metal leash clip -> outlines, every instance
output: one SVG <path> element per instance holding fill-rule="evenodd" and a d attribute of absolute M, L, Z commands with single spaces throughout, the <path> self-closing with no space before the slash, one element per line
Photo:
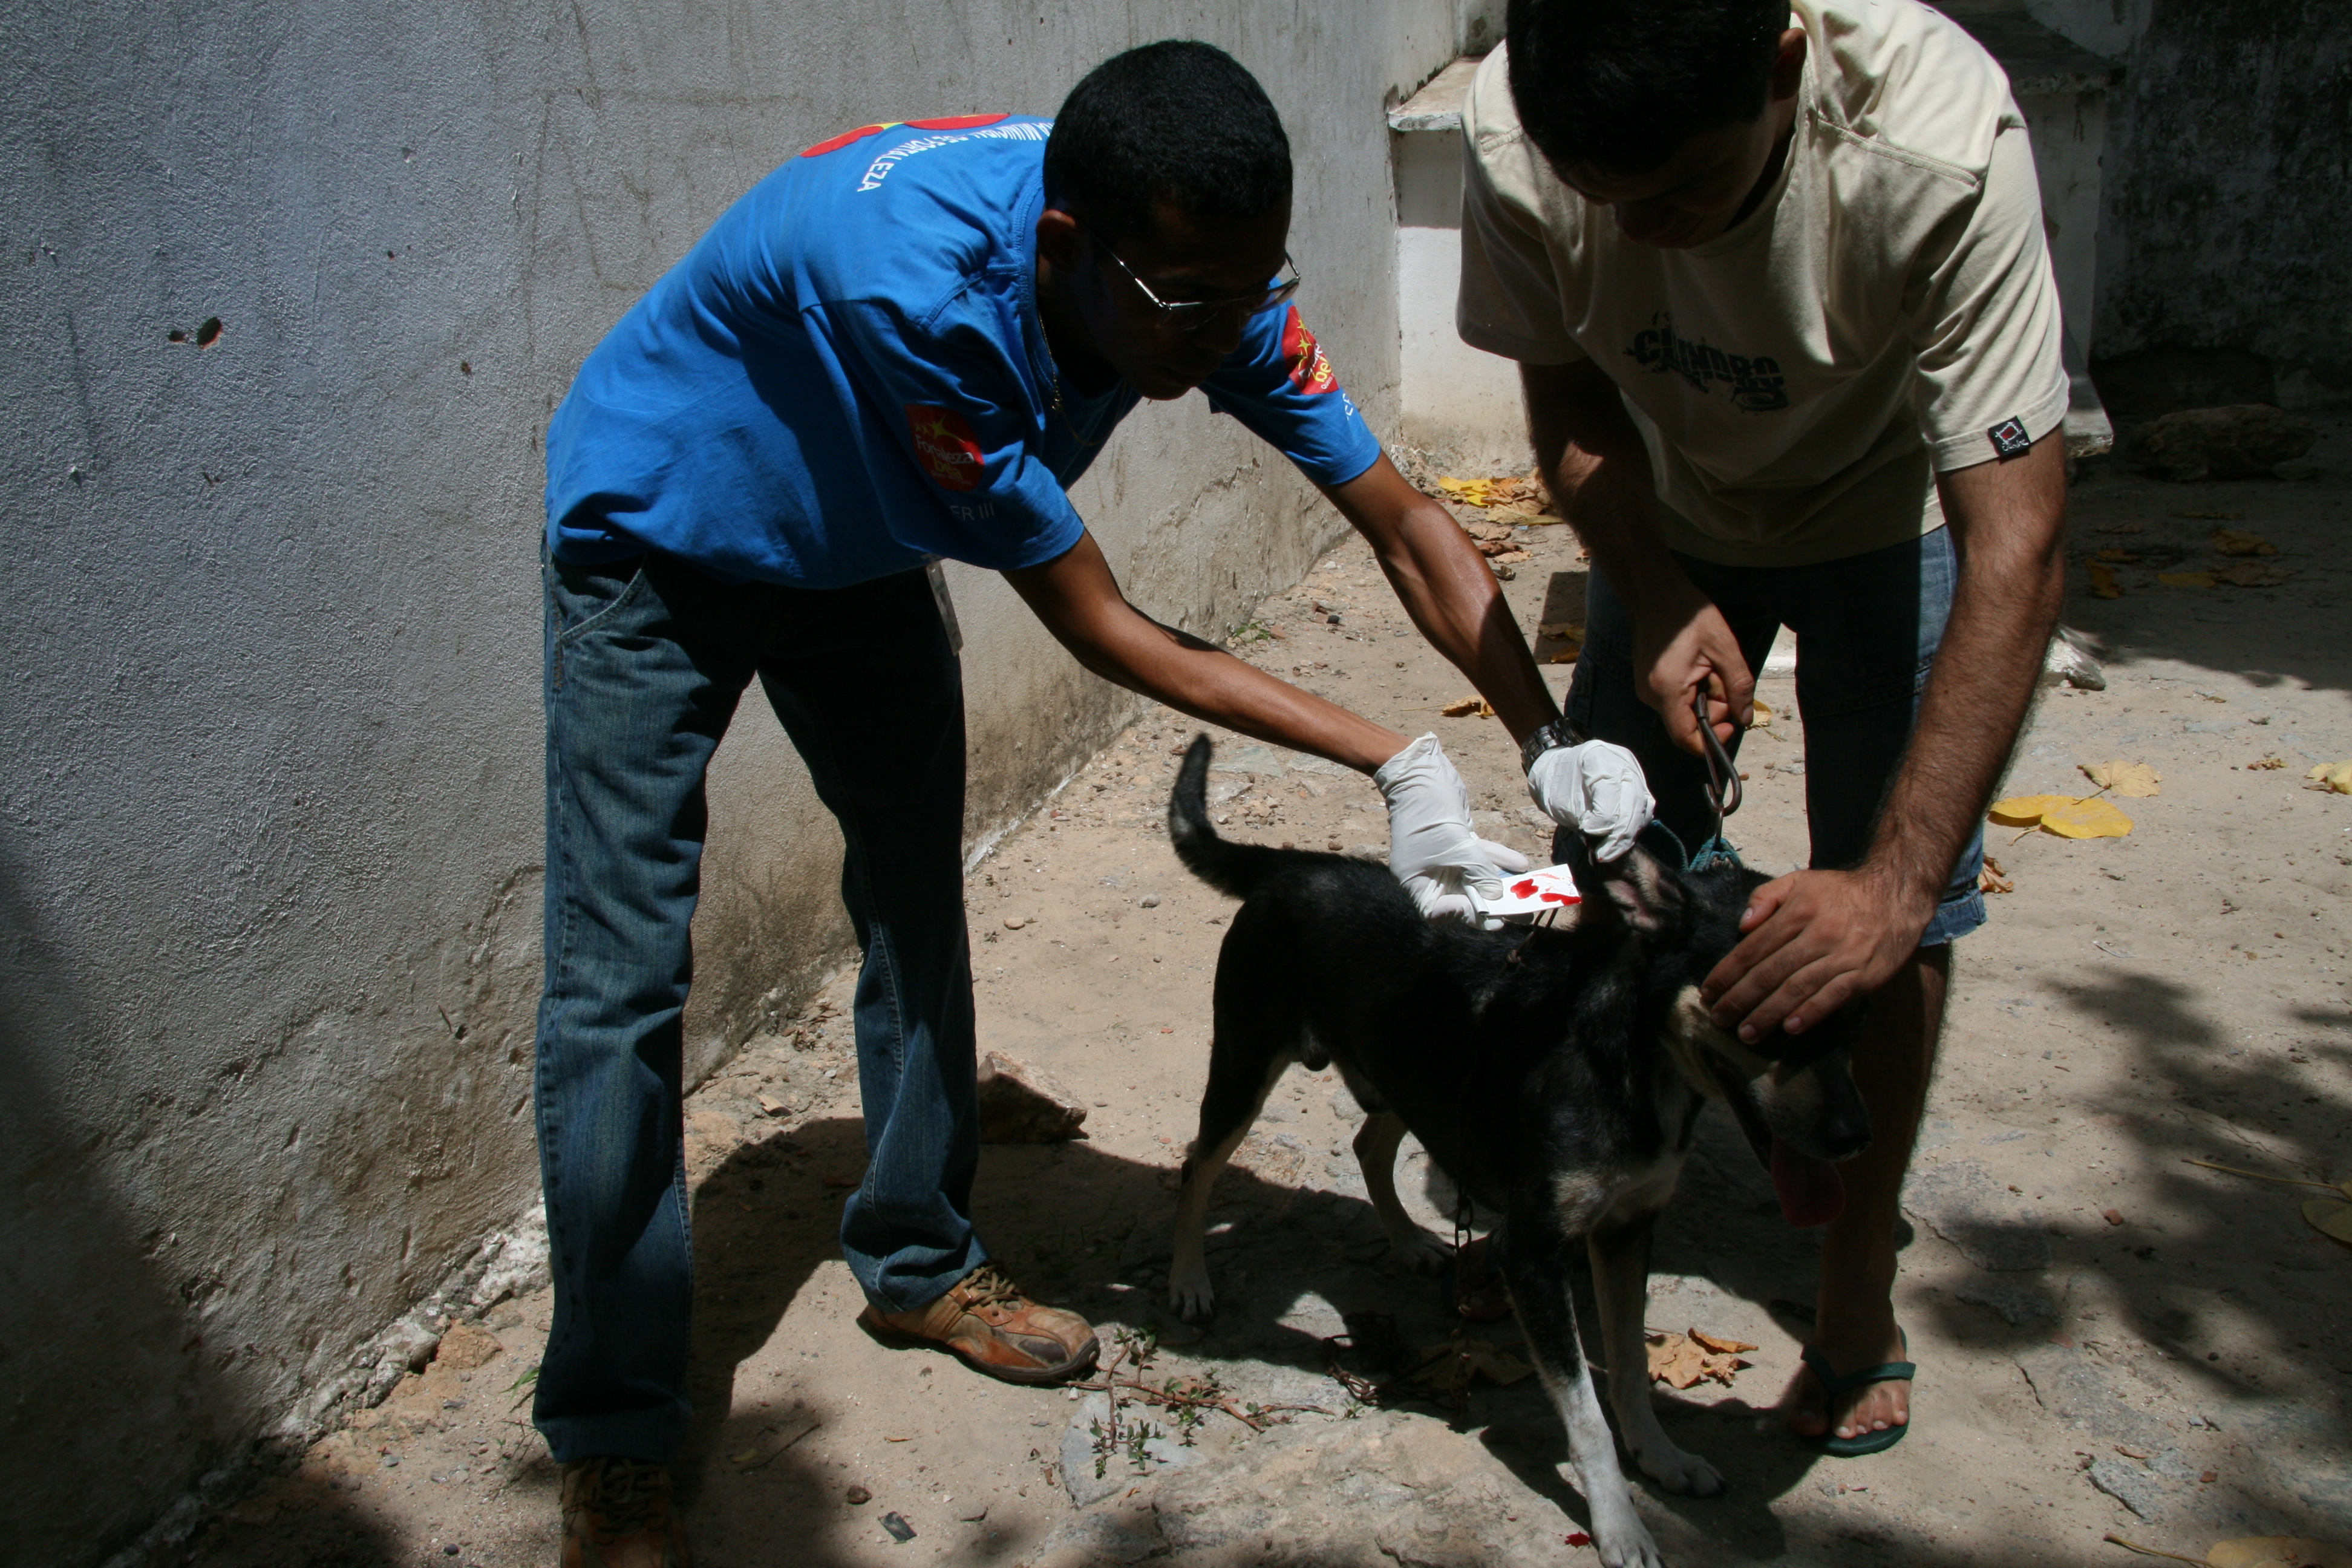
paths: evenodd
<path fill-rule="evenodd" d="M 1703 742 L 1710 782 L 1705 793 L 1715 814 L 1714 842 L 1722 843 L 1724 819 L 1738 811 L 1744 798 L 1740 779 L 1734 762 L 1714 732 L 1706 713 L 1706 689 L 1703 682 L 1694 692 L 1693 711 Z"/>

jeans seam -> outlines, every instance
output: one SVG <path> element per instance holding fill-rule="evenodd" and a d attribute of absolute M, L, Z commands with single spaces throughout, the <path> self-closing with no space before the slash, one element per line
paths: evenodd
<path fill-rule="evenodd" d="M 846 815 L 835 814 L 846 839 L 853 840 L 847 861 L 868 915 L 870 937 L 865 963 L 881 965 L 885 996 L 890 1012 L 889 1042 L 892 1071 L 897 1086 L 894 1101 L 904 1093 L 907 1067 L 907 1009 L 901 989 L 900 970 L 886 924 L 878 917 L 879 908 L 865 847 L 869 837 L 861 823 L 855 826 Z M 820 728 L 816 741 L 827 753 L 822 761 L 827 776 L 841 778 L 832 737 Z M 865 1196 L 876 1171 L 872 1160 L 855 1196 Z M 898 1303 L 885 1302 L 885 1309 L 892 1311 L 910 1310 Z M 816 772 L 817 759 L 807 759 L 813 772 Z"/>

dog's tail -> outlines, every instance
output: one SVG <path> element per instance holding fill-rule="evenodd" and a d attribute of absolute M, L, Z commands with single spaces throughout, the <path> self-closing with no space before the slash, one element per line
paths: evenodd
<path fill-rule="evenodd" d="M 1206 735 L 1198 735 L 1188 747 L 1170 798 L 1167 825 L 1171 840 L 1181 863 L 1209 885 L 1234 898 L 1246 899 L 1280 861 L 1282 851 L 1266 847 L 1224 840 L 1214 830 L 1207 811 L 1206 780 L 1213 746 Z"/>

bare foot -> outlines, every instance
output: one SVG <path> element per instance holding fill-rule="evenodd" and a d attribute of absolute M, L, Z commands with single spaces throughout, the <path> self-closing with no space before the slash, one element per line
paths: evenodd
<path fill-rule="evenodd" d="M 1828 1393 L 1809 1366 L 1801 1366 L 1778 1405 L 1791 1431 L 1801 1437 L 1817 1438 L 1829 1435 L 1846 1439 L 1907 1424 L 1911 1386 L 1909 1380 L 1890 1380 L 1849 1390 L 1832 1410 Z M 1907 1345 L 1902 1332 L 1890 1324 L 1875 1332 L 1837 1333 L 1828 1326 L 1817 1331 L 1812 1342 L 1815 1352 L 1841 1375 L 1867 1367 L 1907 1359 Z"/>

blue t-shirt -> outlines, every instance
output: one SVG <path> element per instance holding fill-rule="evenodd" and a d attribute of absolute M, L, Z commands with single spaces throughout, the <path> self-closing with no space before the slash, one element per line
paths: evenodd
<path fill-rule="evenodd" d="M 587 563 L 660 549 L 729 577 L 829 589 L 912 568 L 931 553 L 1004 571 L 1049 562 L 1076 543 L 1084 526 L 1066 493 L 1139 396 L 1124 384 L 1096 398 L 1055 397 L 1055 374 L 1034 301 L 1034 226 L 1043 204 L 1043 156 L 1048 120 L 978 116 L 862 128 L 811 149 L 753 187 L 632 308 L 588 357 L 548 429 L 548 544 L 559 558 Z M 1241 419 L 1319 484 L 1340 484 L 1364 472 L 1381 450 L 1292 305 L 1254 316 L 1240 346 L 1203 386 L 1213 408 Z"/>

